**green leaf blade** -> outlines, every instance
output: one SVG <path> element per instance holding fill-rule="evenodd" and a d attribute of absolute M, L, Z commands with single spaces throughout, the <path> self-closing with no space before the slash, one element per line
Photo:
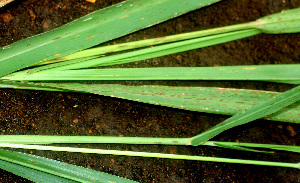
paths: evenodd
<path fill-rule="evenodd" d="M 235 66 L 213 67 L 166 67 L 144 68 L 132 68 L 110 69 L 93 69 L 71 70 L 56 71 L 48 70 L 38 72 L 30 74 L 25 71 L 17 72 L 3 77 L 3 79 L 9 80 L 32 81 L 77 81 L 79 80 L 84 81 L 107 80 L 236 80 L 276 82 L 291 84 L 300 84 L 300 64 L 293 64 L 285 65 L 268 65 L 246 66 Z"/>
<path fill-rule="evenodd" d="M 204 132 L 198 135 L 191 138 L 191 144 L 194 145 L 198 145 L 203 143 L 207 141 L 222 132 L 229 129 L 239 125 L 245 124 L 252 121 L 273 113 L 278 111 L 284 107 L 289 105 L 299 100 L 300 100 L 300 86 L 298 86 L 271 99 L 267 101 L 253 107 L 228 119 L 223 122 Z"/>
<path fill-rule="evenodd" d="M 28 154 L 21 153 L 4 150 L 0 150 L 0 159 L 9 162 L 27 167 L 33 169 L 57 176 L 67 179 L 80 182 L 109 182 L 109 181 L 122 183 L 125 182 L 131 183 L 135 181 L 129 180 L 119 177 L 89 169 L 73 165 L 71 165 L 54 160 L 41 157 Z"/>
<path fill-rule="evenodd" d="M 300 8 L 295 8 L 297 9 L 286 10 L 279 13 L 274 14 L 267 16 L 264 17 L 256 21 L 259 24 L 257 28 L 258 28 L 263 31 L 263 33 L 273 34 L 292 33 L 299 33 L 300 31 Z"/>
<path fill-rule="evenodd" d="M 37 83 L 40 85 L 68 91 L 83 92 L 91 93 L 141 102 L 150 104 L 159 105 L 176 108 L 187 110 L 217 114 L 234 115 L 239 113 L 244 110 L 248 109 L 263 102 L 281 94 L 282 93 L 263 91 L 226 88 L 202 87 L 182 87 L 160 86 L 151 85 L 137 86 L 131 86 L 111 84 L 92 84 L 70 83 Z M 279 121 L 298 123 L 300 123 L 299 114 L 300 116 L 300 102 L 296 102 L 296 103 L 281 110 L 271 115 L 265 117 L 265 119 Z"/>

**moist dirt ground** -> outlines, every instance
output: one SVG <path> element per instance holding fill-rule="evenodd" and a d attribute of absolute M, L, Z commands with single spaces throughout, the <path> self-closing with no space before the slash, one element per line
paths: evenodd
<path fill-rule="evenodd" d="M 215 115 L 151 105 L 119 99 L 90 94 L 49 92 L 24 90 L 0 89 L 0 134 L 69 135 L 143 136 L 148 137 L 190 137 L 204 131 L 228 118 L 230 116 Z M 223 182 L 300 182 L 300 171 L 295 169 L 274 167 L 206 162 L 118 156 L 59 152 L 26 151 L 18 150 L 109 173 L 137 181 L 147 183 L 163 182 L 168 183 Z M 276 35 L 266 35 L 262 34 L 241 40 L 186 52 L 125 65 L 121 67 L 194 66 L 256 65 L 261 64 L 292 64 L 299 63 L 300 57 L 300 34 Z M 22 39 L 56 28 L 98 9 L 120 2 L 116 0 L 111 1 L 97 0 L 94 4 L 83 0 L 17 0 L 0 9 L 0 42 L 2 47 Z M 208 7 L 197 10 L 165 22 L 109 42 L 104 45 L 157 37 L 241 23 L 255 20 L 263 16 L 284 10 L 299 7 L 299 0 L 224 0 Z M 262 120 L 257 120 L 251 123 L 231 129 L 217 136 L 213 140 L 299 145 L 300 125 Z M 300 156 L 295 153 L 276 152 L 272 154 L 264 154 L 231 150 L 213 147 L 198 147 L 147 145 L 90 145 L 78 144 L 77 147 L 84 147 L 155 152 L 206 156 L 289 162 L 300 162 Z M 148 82 L 122 82 L 126 84 L 157 84 L 187 86 L 207 86 L 252 89 L 275 91 L 286 91 L 294 86 L 290 85 L 258 82 L 222 82 L 188 81 Z M 31 182 L 11 173 L 0 170 L 0 182 Z"/>

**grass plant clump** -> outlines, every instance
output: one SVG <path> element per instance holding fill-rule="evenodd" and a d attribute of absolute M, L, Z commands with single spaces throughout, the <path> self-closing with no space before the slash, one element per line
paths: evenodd
<path fill-rule="evenodd" d="M 199 145 L 215 146 L 258 153 L 273 153 L 273 151 L 287 151 L 299 153 L 299 146 L 275 145 L 269 144 L 210 141 L 210 139 L 227 130 L 253 121 L 262 118 L 275 121 L 299 123 L 300 110 L 299 106 L 300 94 L 300 64 L 280 65 L 261 65 L 239 66 L 209 67 L 169 67 L 108 69 L 102 67 L 139 61 L 171 54 L 215 45 L 263 33 L 268 34 L 300 33 L 300 9 L 298 8 L 267 16 L 252 22 L 152 39 L 138 41 L 96 48 L 90 47 L 169 19 L 181 14 L 191 11 L 218 1 L 219 0 L 208 0 L 201 2 L 189 1 L 183 6 L 177 6 L 183 1 L 177 1 L 164 0 L 155 2 L 147 0 L 140 1 L 130 0 L 95 12 L 55 30 L 17 42 L 0 50 L 0 88 L 8 88 L 52 91 L 89 93 L 120 98 L 140 102 L 194 111 L 231 115 L 227 120 L 206 131 L 188 138 L 124 137 L 86 136 L 0 135 L 0 147 L 75 152 L 132 156 L 219 162 L 298 168 L 300 163 L 291 163 L 185 155 L 83 148 L 67 147 L 62 147 L 58 144 L 93 143 L 151 144 L 200 146 Z M 4 150 L 0 150 L 0 164 L 2 168 L 34 181 L 45 181 L 44 176 L 49 177 L 53 180 L 71 182 L 75 181 L 82 182 L 134 182 L 129 180 L 82 168 L 64 164 L 44 158 Z M 135 86 L 114 84 L 84 83 L 76 81 L 103 81 L 136 80 L 202 80 L 253 81 L 282 83 L 296 86 L 292 89 L 283 93 L 265 91 L 225 88 L 203 87 L 176 87 L 149 85 Z M 167 9 L 169 10 L 159 14 L 154 12 Z M 101 56 L 108 53 L 117 53 L 110 56 Z M 112 28 L 120 31 L 111 32 Z"/>

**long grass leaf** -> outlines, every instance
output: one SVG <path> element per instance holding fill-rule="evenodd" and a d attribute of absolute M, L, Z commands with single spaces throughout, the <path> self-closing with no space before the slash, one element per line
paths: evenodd
<path fill-rule="evenodd" d="M 279 95 L 282 93 L 274 92 L 225 88 L 203 87 L 182 87 L 160 86 L 147 85 L 141 86 L 130 86 L 110 84 L 92 84 L 70 83 L 38 83 L 43 86 L 54 87 L 63 90 L 78 92 L 84 92 L 119 98 L 157 105 L 159 105 L 176 108 L 201 112 L 219 114 L 234 115 Z M 299 114 L 300 116 L 300 102 L 296 102 L 296 103 L 270 115 L 264 116 L 264 119 L 287 122 L 300 123 Z"/>
<path fill-rule="evenodd" d="M 3 87 L 19 89 L 30 89 L 37 90 L 41 89 L 51 91 L 63 91 L 92 93 L 107 96 L 126 99 L 140 102 L 188 110 L 202 112 L 218 114 L 233 115 L 250 108 L 253 106 L 270 99 L 280 94 L 279 92 L 275 92 L 251 90 L 207 87 L 181 87 L 159 86 L 148 85 L 142 86 L 130 86 L 111 84 L 93 84 L 71 83 L 25 83 L 15 82 L 9 83 L 4 82 Z M 263 119 L 286 122 L 300 123 L 299 114 L 300 116 L 300 102 L 297 102 L 281 110 L 265 117 Z"/>
<path fill-rule="evenodd" d="M 3 77 L 3 79 L 27 81 L 64 81 L 92 80 L 90 81 L 99 80 L 247 80 L 258 81 L 277 82 L 291 84 L 300 84 L 300 64 L 291 64 L 289 65 L 274 65 L 240 66 L 210 67 L 170 67 L 148 68 L 133 68 L 111 69 L 95 69 L 73 70 L 40 72 L 32 74 L 28 74 L 24 71 L 11 74 L 7 76 Z"/>
<path fill-rule="evenodd" d="M 111 143 L 134 144 L 153 144 L 176 145 L 188 145 L 187 142 L 188 142 L 188 138 L 167 138 L 145 137 L 125 137 L 103 136 L 61 136 L 41 135 L 0 135 L 0 143 L 21 144 L 41 144 L 64 143 Z"/>
<path fill-rule="evenodd" d="M 300 100 L 300 85 L 296 87 L 273 98 L 267 101 L 257 105 L 249 109 L 230 118 L 208 130 L 198 135 L 191 138 L 191 144 L 194 145 L 198 145 L 203 143 L 207 141 L 222 132 L 229 129 L 239 125 L 245 124 L 252 121 L 273 113 L 278 111 L 286 106 L 287 106 L 294 103 L 299 100 Z"/>
<path fill-rule="evenodd" d="M 2 147 L 20 148 L 27 149 L 49 150 L 54 151 L 63 151 L 72 152 L 89 153 L 104 154 L 117 155 L 143 157 L 153 158 L 176 159 L 188 160 L 205 161 L 217 162 L 228 163 L 249 164 L 254 165 L 275 166 L 280 167 L 296 168 L 298 169 L 300 168 L 300 164 L 298 163 L 294 163 L 274 162 L 266 161 L 250 160 L 238 159 L 222 158 L 216 157 L 194 156 L 187 155 L 169 154 L 156 153 L 142 152 L 131 151 L 109 150 L 100 149 L 80 148 L 65 147 L 51 146 L 33 145 L 15 144 L 1 144 Z"/>
<path fill-rule="evenodd" d="M 45 158 L 28 154 L 15 152 L 4 150 L 0 150 L 0 159 L 9 162 L 20 165 L 54 175 L 68 179 L 80 182 L 101 182 L 105 183 L 110 181 L 113 182 L 125 183 L 126 182 L 130 183 L 135 181 L 133 181 L 112 175 L 81 167 L 64 163 L 50 159 Z"/>

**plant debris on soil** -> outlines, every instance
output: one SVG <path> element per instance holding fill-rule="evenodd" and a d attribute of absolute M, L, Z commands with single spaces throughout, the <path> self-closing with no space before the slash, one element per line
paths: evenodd
<path fill-rule="evenodd" d="M 145 104 L 136 102 L 90 94 L 49 92 L 24 90 L 0 89 L 0 132 L 4 135 L 12 134 L 59 135 L 96 135 L 119 136 L 172 137 L 190 137 L 204 131 L 228 118 L 228 116 L 201 113 Z M 16 150 L 46 157 L 116 175 L 140 182 L 168 182 L 172 183 L 207 182 L 300 182 L 300 171 L 295 169 L 261 166 L 217 163 L 207 162 L 134 157 L 60 152 L 47 152 L 32 150 Z M 121 65 L 121 67 L 198 66 L 252 65 L 263 64 L 295 64 L 300 62 L 300 34 L 268 35 L 262 35 L 252 37 L 219 45 L 134 63 Z M 2 47 L 17 41 L 61 26 L 89 13 L 116 3 L 122 0 L 99 0 L 95 1 L 73 0 L 46 0 L 42 1 L 34 0 L 15 0 L 0 9 L 0 42 Z M 217 27 L 252 21 L 264 16 L 285 10 L 300 7 L 300 0 L 225 0 L 210 6 L 194 11 L 174 19 L 117 39 L 103 45 L 119 43 Z M 273 154 L 264 154 L 211 147 L 198 147 L 147 145 L 80 144 L 73 146 L 112 149 L 209 156 L 299 163 L 300 158 L 298 154 L 277 151 Z M 261 120 L 257 120 L 251 123 L 231 129 L 217 136 L 213 140 L 265 143 L 289 145 L 300 145 L 299 135 L 300 129 L 298 124 Z M 122 84 L 152 84 L 225 87 L 277 91 L 285 91 L 295 86 L 290 85 L 258 82 L 239 82 L 171 81 L 159 81 L 126 82 Z M 0 182 L 31 182 L 1 169 Z"/>

